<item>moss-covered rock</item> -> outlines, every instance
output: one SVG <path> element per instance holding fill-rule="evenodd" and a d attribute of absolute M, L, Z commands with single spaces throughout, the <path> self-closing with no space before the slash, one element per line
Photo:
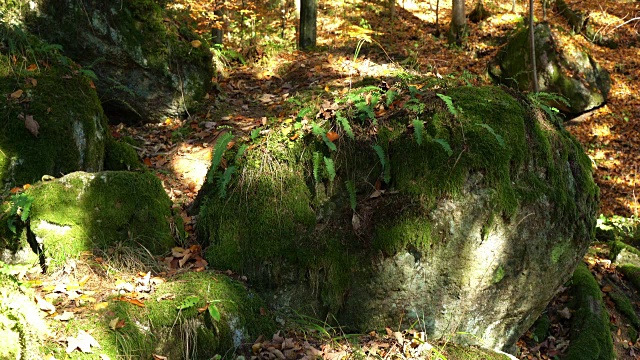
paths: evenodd
<path fill-rule="evenodd" d="M 105 152 L 104 169 L 109 171 L 132 170 L 141 170 L 145 168 L 139 157 L 135 149 L 130 144 L 125 141 L 118 141 L 111 139 L 106 143 Z"/>
<path fill-rule="evenodd" d="M 613 261 L 619 265 L 628 265 L 640 266 L 640 250 L 621 241 L 612 241 L 610 247 L 610 257 Z"/>
<path fill-rule="evenodd" d="M 625 277 L 634 286 L 636 290 L 640 291 L 640 267 L 634 265 L 628 264 L 623 265 L 619 266 L 618 265 L 617 270 L 621 272 Z"/>
<path fill-rule="evenodd" d="M 39 347 L 41 346 L 48 330 L 40 311 L 33 301 L 33 292 L 26 288 L 20 286 L 16 278 L 6 274 L 11 269 L 0 262 L 0 270 L 9 270 L 0 272 L 0 340 L 0 359 L 38 359 L 43 357 Z"/>
<path fill-rule="evenodd" d="M 17 243 L 30 243 L 33 248 L 38 248 L 47 264 L 56 266 L 64 263 L 67 259 L 77 257 L 83 252 L 90 251 L 95 247 L 108 247 L 120 243 L 144 247 L 153 254 L 160 254 L 169 250 L 174 244 L 170 225 L 171 217 L 171 202 L 157 177 L 151 173 L 111 172 L 88 173 L 76 172 L 55 180 L 37 183 L 25 193 L 32 198 L 29 216 L 26 222 L 17 226 L 18 232 L 11 240 Z M 3 219 L 0 226 L 4 228 L 7 220 Z"/>
<path fill-rule="evenodd" d="M 601 18 L 601 16 L 592 16 L 592 14 L 577 10 L 572 9 L 565 0 L 557 0 L 555 3 L 560 14 L 565 17 L 571 27 L 573 32 L 578 33 L 582 33 L 587 40 L 595 44 L 608 47 L 614 49 L 618 47 L 618 36 L 614 31 L 607 34 L 603 31 L 601 31 L 602 27 L 606 25 Z"/>
<path fill-rule="evenodd" d="M 594 230 L 598 191 L 592 179 L 590 161 L 570 134 L 538 115 L 525 100 L 495 87 L 450 89 L 439 97 L 426 90 L 406 95 L 420 111 L 423 128 L 413 122 L 414 116 L 392 118 L 364 130 L 360 134 L 375 132 L 376 136 L 360 135 L 351 142 L 346 135 L 334 143 L 338 151 L 330 151 L 318 134 L 296 142 L 276 131 L 261 144 L 239 156 L 227 154 L 227 170 L 210 169 L 211 185 L 201 208 L 198 224 L 200 238 L 210 244 L 206 257 L 212 266 L 244 273 L 277 306 L 312 312 L 332 312 L 342 326 L 362 331 L 418 323 L 434 338 L 453 336 L 455 342 L 478 343 L 488 348 L 509 348 L 540 314 L 560 284 L 567 280 L 586 251 Z M 224 175 L 237 168 L 236 175 L 227 186 Z M 218 190 L 225 185 L 226 195 Z"/>
<path fill-rule="evenodd" d="M 30 13 L 27 22 L 31 31 L 52 43 L 62 45 L 66 55 L 93 71 L 97 76 L 96 85 L 106 113 L 112 122 L 158 122 L 181 115 L 204 97 L 210 87 L 212 75 L 211 54 L 202 40 L 189 29 L 189 24 L 182 22 L 164 9 L 164 2 L 155 0 L 115 1 L 90 0 L 81 2 L 69 1 L 37 1 L 36 11 Z M 201 46 L 195 46 L 190 42 L 199 40 Z"/>
<path fill-rule="evenodd" d="M 33 183 L 41 179 L 43 175 L 58 176 L 79 170 L 99 171 L 103 168 L 105 142 L 108 136 L 106 129 L 107 123 L 99 100 L 90 80 L 80 72 L 78 66 L 52 50 L 47 54 L 36 50 L 49 47 L 48 45 L 2 25 L 0 29 L 2 36 L 0 47 L 0 92 L 3 98 L 0 109 L 0 184 L 12 186 Z M 33 58 L 28 59 L 23 54 L 32 54 Z"/>
<path fill-rule="evenodd" d="M 150 300 L 144 301 L 144 308 L 128 302 L 108 298 L 108 307 L 96 313 L 88 311 L 75 316 L 64 329 L 60 329 L 60 336 L 75 336 L 78 330 L 92 330 L 91 334 L 101 346 L 96 352 L 107 356 L 112 359 L 123 358 L 151 359 L 153 354 L 164 356 L 170 359 L 211 359 L 217 354 L 227 357 L 240 345 L 253 341 L 261 335 L 270 336 L 275 328 L 273 318 L 260 298 L 243 285 L 223 275 L 206 272 L 189 272 L 169 279 L 155 286 Z M 114 331 L 109 324 L 116 318 L 123 322 L 124 326 Z M 64 357 L 64 347 L 53 347 L 54 354 L 57 358 Z M 211 313 L 219 312 L 220 320 L 215 320 Z"/>
<path fill-rule="evenodd" d="M 608 72 L 600 67 L 587 50 L 562 29 L 558 28 L 552 29 L 548 23 L 538 23 L 535 28 L 536 56 L 536 63 L 539 86 L 541 91 L 560 94 L 568 100 L 569 107 L 562 103 L 552 104 L 564 111 L 571 113 L 579 113 L 590 110 L 605 103 L 610 89 L 610 78 Z M 527 28 L 521 27 L 513 34 L 507 44 L 489 64 L 489 73 L 496 82 L 524 91 L 532 90 L 530 54 Z"/>
<path fill-rule="evenodd" d="M 572 292 L 574 296 L 571 306 L 575 311 L 572 319 L 570 345 L 564 358 L 568 360 L 607 360 L 614 359 L 613 344 L 609 324 L 609 315 L 603 303 L 601 291 L 595 278 L 584 264 L 580 264 L 573 275 L 572 282 Z"/>

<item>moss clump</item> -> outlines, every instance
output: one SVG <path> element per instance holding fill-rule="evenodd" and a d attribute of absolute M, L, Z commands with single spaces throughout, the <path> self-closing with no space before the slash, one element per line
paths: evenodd
<path fill-rule="evenodd" d="M 171 202 L 164 191 L 158 178 L 150 173 L 116 172 L 104 172 L 92 174 L 77 172 L 53 181 L 36 184 L 26 192 L 34 198 L 29 219 L 30 225 L 17 235 L 21 237 L 37 236 L 42 239 L 45 257 L 53 261 L 52 265 L 62 264 L 70 257 L 77 257 L 81 252 L 91 250 L 94 246 L 107 247 L 120 242 L 143 247 L 153 254 L 160 254 L 171 248 L 174 244 L 169 222 L 171 218 Z"/>
<path fill-rule="evenodd" d="M 465 346 L 453 344 L 447 344 L 441 352 L 447 360 L 453 360 L 507 360 L 510 358 L 508 356 L 489 350 L 471 346 Z"/>
<path fill-rule="evenodd" d="M 640 320 L 637 315 L 633 305 L 627 296 L 623 292 L 618 289 L 608 294 L 615 304 L 618 311 L 628 319 L 631 324 L 636 330 L 640 329 Z M 635 338 L 632 339 L 635 340 Z"/>
<path fill-rule="evenodd" d="M 631 283 L 636 289 L 640 291 L 640 267 L 633 265 L 628 264 L 624 264 L 615 268 L 622 273 Z"/>
<path fill-rule="evenodd" d="M 576 359 L 585 360 L 607 360 L 614 359 L 613 344 L 609 326 L 609 315 L 603 304 L 601 292 L 597 282 L 585 264 L 580 264 L 573 275 L 572 282 L 572 292 L 574 296 L 571 306 L 575 311 L 571 326 L 571 341 L 565 359 L 570 360 Z"/>
<path fill-rule="evenodd" d="M 97 171 L 102 170 L 106 135 L 106 119 L 95 90 L 91 88 L 90 80 L 79 72 L 77 67 L 67 59 L 53 53 L 47 67 L 41 66 L 30 70 L 26 70 L 33 60 L 26 61 L 24 55 L 0 51 L 0 94 L 16 94 L 0 105 L 0 174 L 0 182 L 10 182 L 11 186 L 37 182 L 44 175 L 58 176 L 78 170 Z M 37 137 L 26 128 L 25 121 L 30 116 L 39 126 Z M 45 46 L 47 45 L 27 37 L 23 46 Z M 11 57 L 16 54 L 19 62 L 13 63 Z M 12 32 L 7 29 L 1 29 L 12 37 Z"/>
<path fill-rule="evenodd" d="M 109 140 L 106 144 L 105 153 L 105 162 L 104 166 L 105 170 L 110 170 L 114 171 L 123 170 L 139 170 L 144 169 L 144 166 L 140 160 L 138 155 L 134 148 L 131 145 L 124 141 Z"/>

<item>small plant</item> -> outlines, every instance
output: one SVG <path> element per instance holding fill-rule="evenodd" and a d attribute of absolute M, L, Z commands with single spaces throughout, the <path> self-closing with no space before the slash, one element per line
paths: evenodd
<path fill-rule="evenodd" d="M 16 194 L 11 197 L 10 200 L 11 205 L 8 211 L 8 215 L 7 224 L 8 227 L 15 235 L 17 232 L 16 226 L 25 224 L 29 218 L 31 207 L 33 203 L 34 199 L 31 195 L 23 194 Z"/>
<path fill-rule="evenodd" d="M 314 135 L 322 137 L 322 138 L 324 142 L 331 151 L 336 151 L 337 149 L 336 145 L 327 137 L 326 130 L 320 126 L 320 125 L 314 122 L 312 125 L 312 131 Z"/>
<path fill-rule="evenodd" d="M 453 103 L 452 98 L 448 96 L 443 94 L 437 93 L 436 95 L 442 100 L 444 101 L 446 105 L 448 110 L 454 117 L 458 117 L 459 113 L 458 109 L 453 105 Z"/>
<path fill-rule="evenodd" d="M 551 121 L 557 125 L 561 125 L 563 121 L 560 115 L 560 111 L 556 108 L 548 104 L 557 103 L 563 104 L 566 106 L 570 105 L 567 99 L 561 95 L 557 94 L 542 92 L 532 92 L 527 95 L 532 104 L 545 112 L 548 116 Z"/>
<path fill-rule="evenodd" d="M 324 161 L 329 180 L 331 182 L 333 182 L 336 176 L 336 172 L 334 162 L 331 158 L 325 157 L 324 156 Z"/>
<path fill-rule="evenodd" d="M 383 168 L 383 179 L 385 183 L 389 184 L 391 179 L 391 176 L 389 163 L 388 158 L 384 151 L 384 150 L 381 146 L 376 144 L 372 146 L 378 157 Z"/>
<path fill-rule="evenodd" d="M 228 166 L 221 175 L 219 174 L 218 169 L 222 162 L 223 156 L 232 140 L 234 136 L 229 132 L 225 132 L 216 143 L 213 150 L 211 168 L 207 177 L 207 182 L 212 183 L 217 177 L 217 181 L 219 196 L 220 198 L 224 198 L 227 194 L 226 190 L 227 186 L 231 180 L 232 176 L 236 169 L 235 165 Z M 239 162 L 245 152 L 249 147 L 244 143 L 238 150 L 234 158 L 234 163 Z"/>
<path fill-rule="evenodd" d="M 454 153 L 453 152 L 448 142 L 444 139 L 436 138 L 438 139 L 433 139 L 433 141 L 439 144 L 448 155 L 449 156 L 450 156 Z"/>
<path fill-rule="evenodd" d="M 336 111 L 336 120 L 338 124 L 345 132 L 349 138 L 354 139 L 355 137 L 351 126 L 347 117 L 343 116 L 343 115 L 340 111 Z"/>
<path fill-rule="evenodd" d="M 418 145 L 421 145 L 422 143 L 424 131 L 424 125 L 423 121 L 417 118 L 413 120 L 414 133 L 414 137 Z"/>
<path fill-rule="evenodd" d="M 486 124 L 483 124 L 481 123 L 476 125 L 484 128 L 495 137 L 496 140 L 499 145 L 504 148 L 506 146 L 505 143 L 505 142 L 501 135 L 497 134 L 492 127 Z"/>
<path fill-rule="evenodd" d="M 357 205 L 356 196 L 356 191 L 354 182 L 352 180 L 349 180 L 345 181 L 346 188 L 349 195 L 350 205 L 352 211 L 355 211 Z"/>
<path fill-rule="evenodd" d="M 180 311 L 192 308 L 194 308 L 200 300 L 199 296 L 191 295 L 184 299 L 181 303 L 176 306 L 176 309 Z M 217 322 L 220 321 L 221 317 L 220 311 L 214 303 L 223 301 L 221 300 L 213 300 L 215 301 L 208 302 L 206 307 L 207 311 L 211 318 Z"/>

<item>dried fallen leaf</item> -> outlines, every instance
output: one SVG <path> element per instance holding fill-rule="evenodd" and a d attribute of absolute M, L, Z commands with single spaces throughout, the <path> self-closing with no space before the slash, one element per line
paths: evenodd
<path fill-rule="evenodd" d="M 62 314 L 58 315 L 55 316 L 54 319 L 60 321 L 68 321 L 74 318 L 75 316 L 76 315 L 72 312 L 64 311 Z"/>
<path fill-rule="evenodd" d="M 92 353 L 92 347 L 100 348 L 99 343 L 89 334 L 82 330 L 79 330 L 77 337 L 67 337 L 67 342 L 68 344 L 66 350 L 67 353 L 71 353 L 77 349 L 84 353 Z"/>
<path fill-rule="evenodd" d="M 27 71 L 33 71 L 37 69 L 37 65 L 35 64 L 31 64 L 27 67 Z"/>
<path fill-rule="evenodd" d="M 340 136 L 336 132 L 330 131 L 326 133 L 326 135 L 328 139 L 332 142 L 336 141 Z"/>
<path fill-rule="evenodd" d="M 33 115 L 28 115 L 26 116 L 25 117 L 25 127 L 36 137 L 38 137 L 39 132 L 39 128 L 40 126 L 38 122 L 33 119 Z"/>
<path fill-rule="evenodd" d="M 610 285 L 608 284 L 602 287 L 602 292 L 603 292 L 607 293 L 612 291 L 613 289 L 614 288 Z"/>
<path fill-rule="evenodd" d="M 94 305 L 94 310 L 100 310 L 104 309 L 108 307 L 108 302 L 101 302 Z"/>
<path fill-rule="evenodd" d="M 191 41 L 191 43 L 190 43 L 193 48 L 197 48 L 201 46 L 202 44 L 202 42 L 201 41 L 196 39 L 196 40 Z"/>
<path fill-rule="evenodd" d="M 19 89 L 9 95 L 13 99 L 17 99 L 21 97 L 23 93 L 23 90 Z"/>
<path fill-rule="evenodd" d="M 155 354 L 152 354 L 153 358 L 153 360 L 168 360 L 168 357 L 163 356 Z"/>
<path fill-rule="evenodd" d="M 112 330 L 116 331 L 115 330 L 123 328 L 125 325 L 125 321 L 124 319 L 120 319 L 117 317 L 116 317 L 109 322 L 109 326 Z"/>
<path fill-rule="evenodd" d="M 38 306 L 40 310 L 44 311 L 50 314 L 53 314 L 56 310 L 55 306 L 49 302 L 41 298 L 40 296 L 36 295 L 36 301 Z"/>

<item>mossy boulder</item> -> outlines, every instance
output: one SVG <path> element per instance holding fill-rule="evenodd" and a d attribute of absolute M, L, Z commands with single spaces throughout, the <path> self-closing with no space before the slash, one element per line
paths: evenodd
<path fill-rule="evenodd" d="M 580 264 L 572 277 L 572 293 L 574 297 L 570 307 L 576 311 L 572 317 L 570 344 L 564 359 L 569 360 L 610 360 L 615 358 L 612 337 L 609 325 L 609 314 L 603 303 L 602 294 L 595 278 L 584 264 Z"/>
<path fill-rule="evenodd" d="M 552 29 L 548 23 L 538 23 L 535 28 L 536 56 L 536 66 L 540 90 L 549 93 L 556 93 L 565 97 L 568 101 L 568 106 L 560 102 L 553 105 L 563 111 L 575 114 L 584 112 L 602 105 L 606 102 L 610 87 L 610 78 L 608 72 L 600 67 L 588 51 L 561 28 Z M 528 29 L 523 27 L 518 29 L 490 63 L 488 71 L 495 82 L 523 91 L 528 91 L 533 89 L 531 78 L 530 48 L 528 38 Z"/>
<path fill-rule="evenodd" d="M 212 182 L 200 208 L 198 228 L 201 241 L 210 244 L 206 258 L 212 266 L 244 273 L 275 306 L 315 314 L 332 313 L 341 326 L 360 331 L 389 327 L 418 326 L 427 329 L 431 339 L 445 337 L 460 343 L 475 343 L 490 348 L 511 350 L 519 336 L 536 320 L 561 284 L 568 280 L 593 236 L 598 195 L 588 157 L 574 138 L 562 128 L 541 116 L 524 98 L 497 87 L 466 87 L 450 89 L 439 96 L 427 90 L 401 92 L 411 107 L 420 110 L 418 115 L 401 114 L 371 125 L 352 140 L 345 134 L 333 143 L 316 135 L 293 141 L 280 131 L 273 132 L 264 142 L 238 156 L 228 155 L 226 171 L 213 167 L 209 177 Z M 226 182 L 231 166 L 239 175 Z M 328 143 L 335 145 L 337 151 L 330 151 Z"/>
<path fill-rule="evenodd" d="M 121 358 L 133 358 L 150 359 L 154 354 L 173 359 L 212 359 L 217 354 L 226 356 L 234 351 L 237 346 L 253 341 L 261 335 L 270 336 L 275 328 L 273 317 L 258 296 L 249 290 L 242 284 L 222 275 L 209 272 L 190 272 L 170 278 L 154 287 L 149 300 L 144 301 L 144 308 L 128 302 L 106 299 L 108 307 L 97 312 L 88 311 L 75 316 L 60 333 L 65 336 L 75 336 L 78 330 L 92 330 L 91 334 L 101 346 L 94 351 L 98 355 L 103 354 L 112 359 Z M 116 318 L 124 322 L 124 326 L 113 331 L 108 324 Z M 216 308 L 221 318 L 216 321 L 208 310 L 202 311 L 198 309 Z M 57 358 L 65 356 L 64 347 L 54 347 L 54 354 Z"/>
<path fill-rule="evenodd" d="M 581 34 L 585 37 L 585 39 L 595 44 L 608 47 L 614 49 L 618 47 L 618 37 L 615 32 L 611 32 L 601 31 L 603 27 L 607 25 L 603 20 L 601 16 L 591 16 L 594 14 L 586 13 L 583 11 L 573 9 L 565 0 L 556 0 L 555 3 L 559 13 L 565 18 L 571 27 L 574 33 Z"/>
<path fill-rule="evenodd" d="M 76 258 L 85 251 L 90 251 L 95 247 L 106 248 L 120 243 L 133 246 L 143 247 L 153 254 L 160 254 L 170 250 L 174 243 L 171 228 L 171 202 L 164 190 L 159 179 L 151 173 L 138 173 L 122 171 L 92 173 L 75 172 L 58 179 L 37 183 L 26 191 L 24 195 L 31 198 L 30 209 L 26 222 L 17 221 L 17 234 L 8 238 L 10 243 L 21 244 L 29 243 L 40 254 L 45 265 L 59 266 L 70 258 Z M 0 225 L 4 234 L 13 235 L 6 227 L 8 219 L 4 218 Z"/>
<path fill-rule="evenodd" d="M 109 171 L 132 170 L 142 170 L 145 168 L 134 147 L 126 141 L 119 141 L 111 138 L 106 144 L 104 169 Z"/>
<path fill-rule="evenodd" d="M 0 359 L 38 359 L 44 357 L 39 348 L 48 332 L 47 327 L 39 309 L 33 301 L 34 292 L 20 285 L 15 277 L 7 274 L 12 272 L 10 267 L 0 263 L 0 286 L 0 337 L 1 341 L 0 352 Z"/>
<path fill-rule="evenodd" d="M 189 25 L 163 8 L 166 2 L 153 0 L 117 1 L 43 1 L 37 1 L 36 10 L 31 12 L 26 21 L 31 31 L 51 43 L 62 45 L 66 55 L 97 74 L 96 85 L 106 113 L 112 123 L 160 122 L 169 117 L 180 116 L 204 97 L 211 85 L 212 72 L 211 55 L 203 40 L 190 30 Z"/>
<path fill-rule="evenodd" d="M 17 54 L 18 61 L 13 61 L 13 54 L 8 51 L 9 40 L 15 47 L 17 42 L 12 30 L 3 27 L 0 32 L 3 36 L 0 46 L 0 93 L 2 97 L 0 108 L 0 182 L 11 187 L 36 182 L 46 175 L 55 177 L 75 171 L 101 171 L 103 166 L 105 142 L 108 136 L 106 119 L 96 93 L 89 79 L 80 72 L 78 66 L 69 60 L 54 53 L 50 59 L 39 58 L 47 64 L 37 66 L 37 60 L 32 60 Z M 47 45 L 25 37 L 23 45 L 30 47 L 41 47 Z"/>

